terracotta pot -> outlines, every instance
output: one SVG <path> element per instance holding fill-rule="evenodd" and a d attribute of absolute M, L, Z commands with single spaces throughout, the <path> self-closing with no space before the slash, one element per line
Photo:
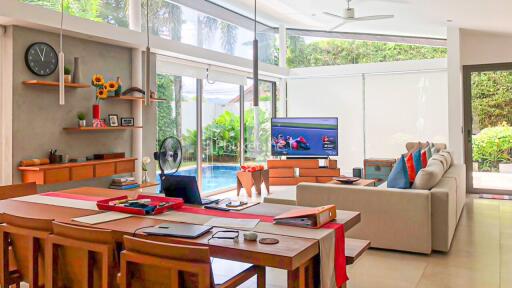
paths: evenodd
<path fill-rule="evenodd" d="M 67 83 L 71 83 L 72 81 L 72 76 L 70 75 L 64 75 L 64 82 Z"/>

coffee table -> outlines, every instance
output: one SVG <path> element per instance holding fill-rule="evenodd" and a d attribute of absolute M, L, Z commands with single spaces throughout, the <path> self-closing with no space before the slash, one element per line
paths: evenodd
<path fill-rule="evenodd" d="M 351 186 L 375 186 L 375 184 L 377 181 L 378 180 L 372 179 L 362 179 L 358 181 L 351 184 L 347 184 L 345 183 L 339 182 L 333 179 L 332 181 L 328 182 L 328 184 L 344 185 Z"/>

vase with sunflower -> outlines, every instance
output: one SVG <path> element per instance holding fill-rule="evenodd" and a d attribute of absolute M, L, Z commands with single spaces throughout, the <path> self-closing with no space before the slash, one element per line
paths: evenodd
<path fill-rule="evenodd" d="M 108 97 L 108 93 L 106 89 L 105 88 L 105 81 L 103 75 L 98 74 L 94 74 L 92 78 L 91 84 L 96 88 L 95 98 L 96 100 L 94 105 L 93 103 L 93 120 L 97 120 L 101 119 L 100 102 L 100 101 L 105 99 Z"/>

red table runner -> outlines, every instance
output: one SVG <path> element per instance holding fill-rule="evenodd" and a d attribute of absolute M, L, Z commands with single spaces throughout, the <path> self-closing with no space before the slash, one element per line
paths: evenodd
<path fill-rule="evenodd" d="M 331 229 L 335 230 L 335 270 L 337 287 L 341 287 L 348 279 L 346 269 L 345 246 L 344 224 L 331 222 L 320 227 L 326 229 Z M 195 207 L 185 206 L 174 211 L 185 213 L 198 214 L 219 217 L 239 219 L 257 219 L 263 222 L 273 223 L 275 217 L 260 215 L 243 213 L 239 212 L 230 212 L 206 209 Z M 39 195 L 51 197 L 79 200 L 86 201 L 97 202 L 95 201 L 106 199 L 106 197 L 89 196 L 85 195 L 72 194 L 57 192 L 48 192 Z"/>

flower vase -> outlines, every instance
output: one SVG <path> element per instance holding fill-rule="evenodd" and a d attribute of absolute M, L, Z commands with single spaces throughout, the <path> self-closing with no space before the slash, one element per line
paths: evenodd
<path fill-rule="evenodd" d="M 148 171 L 143 171 L 142 184 L 147 183 L 149 182 L 149 178 Z"/>
<path fill-rule="evenodd" d="M 93 119 L 98 120 L 100 119 L 100 105 L 98 104 L 94 104 L 93 107 Z"/>

